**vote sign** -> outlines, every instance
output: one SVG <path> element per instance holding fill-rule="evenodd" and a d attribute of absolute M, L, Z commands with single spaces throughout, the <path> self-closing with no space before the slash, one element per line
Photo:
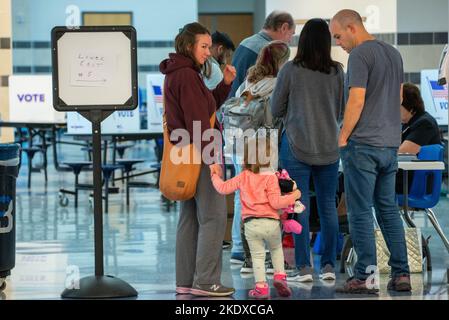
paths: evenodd
<path fill-rule="evenodd" d="M 44 123 L 65 122 L 65 113 L 55 111 L 52 102 L 52 79 L 51 75 L 13 75 L 9 77 L 9 100 L 10 104 L 9 109 L 9 119 L 1 119 L 6 120 L 13 122 Z"/>

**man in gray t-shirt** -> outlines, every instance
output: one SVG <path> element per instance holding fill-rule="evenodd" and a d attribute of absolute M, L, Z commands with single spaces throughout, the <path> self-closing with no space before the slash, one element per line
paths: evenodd
<path fill-rule="evenodd" d="M 348 88 L 365 88 L 365 99 L 363 108 L 359 119 L 350 136 L 351 139 L 357 142 L 377 147 L 399 147 L 401 140 L 401 120 L 400 115 L 401 93 L 401 85 L 403 82 L 403 72 L 402 59 L 399 52 L 395 48 L 388 44 L 378 40 L 372 39 L 362 43 L 351 51 L 348 63 Z"/>
<path fill-rule="evenodd" d="M 396 291 L 410 291 L 411 287 L 404 230 L 395 200 L 395 177 L 397 169 L 397 150 L 400 144 L 401 131 L 400 111 L 403 77 L 402 59 L 398 51 L 390 45 L 376 39 L 365 30 L 360 14 L 352 10 L 341 10 L 331 19 L 330 30 L 337 44 L 350 54 L 348 64 L 348 77 L 349 95 L 345 110 L 343 126 L 338 138 L 344 173 L 344 182 L 350 232 L 357 256 L 354 277 L 347 280 L 344 286 L 336 291 L 348 293 L 378 293 L 378 281 L 376 281 L 376 248 L 374 236 L 374 224 L 372 210 L 374 205 L 377 219 L 390 252 L 391 279 L 388 284 L 388 289 Z"/>

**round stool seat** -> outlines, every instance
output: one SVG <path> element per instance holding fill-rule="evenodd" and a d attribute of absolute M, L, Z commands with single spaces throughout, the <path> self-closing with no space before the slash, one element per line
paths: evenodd
<path fill-rule="evenodd" d="M 70 167 L 75 174 L 79 174 L 81 171 L 83 167 L 87 166 L 92 165 L 92 162 L 86 161 L 79 161 L 75 162 L 64 162 L 62 163 Z"/>
<path fill-rule="evenodd" d="M 106 179 L 109 179 L 111 175 L 115 170 L 123 168 L 123 165 L 119 164 L 105 164 L 101 166 L 103 167 L 102 168 L 103 174 Z"/>
<path fill-rule="evenodd" d="M 28 147 L 26 148 L 22 148 L 22 151 L 26 152 L 28 156 L 32 158 L 36 152 L 38 152 L 42 151 L 42 149 L 38 147 Z"/>
<path fill-rule="evenodd" d="M 123 167 L 126 173 L 127 172 L 132 171 L 135 164 L 144 162 L 146 160 L 140 159 L 119 159 L 118 158 L 117 163 L 123 165 Z"/>
<path fill-rule="evenodd" d="M 121 145 L 116 145 L 115 148 L 118 153 L 120 157 L 121 158 L 122 158 L 126 149 L 135 146 L 133 145 L 128 144 L 128 145 L 123 144 Z"/>

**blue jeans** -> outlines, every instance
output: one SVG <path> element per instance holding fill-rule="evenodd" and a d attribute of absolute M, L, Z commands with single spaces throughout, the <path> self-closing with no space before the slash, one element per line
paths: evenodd
<path fill-rule="evenodd" d="M 234 212 L 232 228 L 232 246 L 231 253 L 243 253 L 244 251 L 241 236 L 241 222 L 242 224 L 241 216 L 241 212 L 240 191 L 236 189 L 234 200 Z M 238 162 L 234 155 L 233 157 L 233 161 L 235 172 L 235 177 L 242 172 L 242 166 Z"/>
<path fill-rule="evenodd" d="M 354 247 L 357 255 L 357 262 L 355 266 L 355 275 L 357 279 L 365 280 L 371 273 L 372 267 L 377 265 L 372 206 L 374 206 L 376 213 L 376 217 L 389 250 L 391 254 L 389 263 L 393 277 L 402 274 L 409 274 L 404 228 L 395 199 L 395 178 L 397 170 L 397 148 L 375 147 L 362 144 L 350 140 L 347 146 L 340 149 L 341 157 L 344 170 L 344 180 L 346 200 L 346 205 L 348 210 L 349 228 Z"/>
<path fill-rule="evenodd" d="M 310 206 L 310 192 L 309 188 L 310 178 L 312 176 L 314 184 L 321 227 L 321 238 L 324 248 L 320 263 L 322 269 L 327 263 L 335 267 L 336 263 L 336 254 L 339 228 L 338 227 L 338 217 L 336 207 L 336 194 L 338 179 L 338 161 L 328 165 L 309 165 L 297 160 L 292 153 L 286 136 L 285 133 L 282 138 L 280 156 L 281 167 L 287 170 L 290 176 L 296 183 L 302 194 L 301 200 L 307 209 L 298 215 L 298 221 L 303 227 L 301 234 L 295 236 L 295 260 L 297 268 L 307 266 L 311 266 L 310 259 L 310 241 L 309 228 Z"/>

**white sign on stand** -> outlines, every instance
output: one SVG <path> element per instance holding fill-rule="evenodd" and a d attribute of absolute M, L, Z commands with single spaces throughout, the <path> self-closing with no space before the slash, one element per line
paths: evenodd
<path fill-rule="evenodd" d="M 58 112 L 53 107 L 52 84 L 52 75 L 11 75 L 9 78 L 9 100 L 10 104 L 9 118 L 9 122 L 47 123 L 61 123 L 65 122 L 65 112 Z"/>
<path fill-rule="evenodd" d="M 439 125 L 448 125 L 448 92 L 447 85 L 438 85 L 438 69 L 430 69 L 428 70 L 421 70 L 421 93 L 424 103 L 426 111 L 434 117 Z"/>
<path fill-rule="evenodd" d="M 161 73 L 151 73 L 147 75 L 147 99 L 148 121 L 148 132 L 163 132 L 162 124 L 163 108 L 163 85 L 165 76 Z"/>

